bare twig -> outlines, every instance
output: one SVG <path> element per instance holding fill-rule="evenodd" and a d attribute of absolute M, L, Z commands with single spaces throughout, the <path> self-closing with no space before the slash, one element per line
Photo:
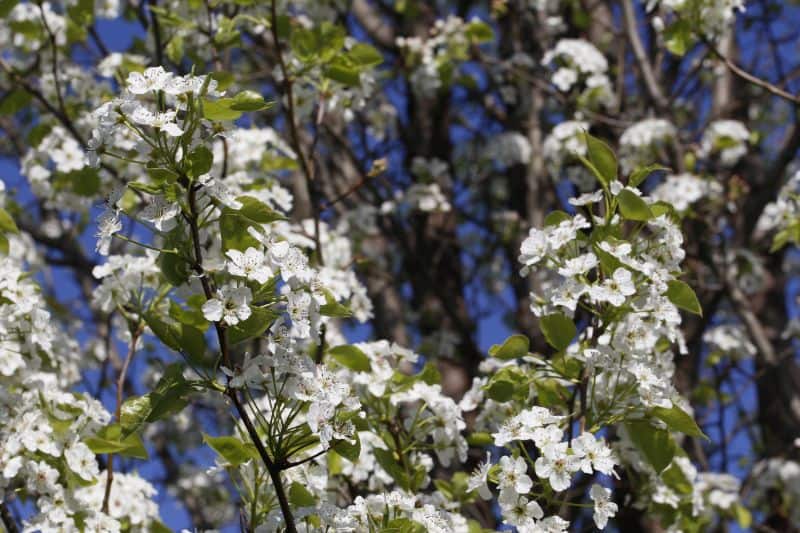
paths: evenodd
<path fill-rule="evenodd" d="M 743 69 L 717 49 L 711 41 L 704 39 L 703 42 L 720 60 L 722 60 L 729 70 L 739 77 L 748 82 L 764 89 L 768 92 L 774 95 L 796 104 L 800 104 L 800 97 L 792 94 L 771 83 L 748 72 Z"/>
<path fill-rule="evenodd" d="M 2 523 L 5 528 L 7 533 L 19 533 L 20 530 L 6 503 L 1 501 L 0 502 L 0 519 Z"/>
<path fill-rule="evenodd" d="M 117 423 L 121 423 L 121 411 L 123 400 L 124 386 L 128 370 L 136 352 L 138 341 L 144 329 L 144 325 L 141 322 L 131 329 L 131 338 L 129 346 L 129 351 L 119 372 L 116 383 L 116 403 L 115 416 Z M 108 457 L 106 483 L 102 507 L 103 513 L 108 513 L 110 495 L 114 476 L 113 472 L 114 466 L 114 453 L 109 453 Z"/>

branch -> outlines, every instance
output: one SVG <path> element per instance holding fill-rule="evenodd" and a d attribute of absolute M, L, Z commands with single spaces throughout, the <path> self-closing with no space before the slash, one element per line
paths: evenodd
<path fill-rule="evenodd" d="M 315 182 L 314 169 L 310 166 L 302 148 L 296 121 L 293 93 L 293 82 L 283 57 L 278 30 L 277 0 L 271 0 L 271 33 L 275 48 L 282 77 L 283 88 L 287 102 L 287 120 L 289 127 L 291 145 L 298 157 L 310 196 L 312 213 L 314 220 L 314 239 L 317 256 L 320 264 L 324 264 L 320 239 L 319 200 L 318 188 Z M 317 115 L 317 133 L 312 144 L 312 156 L 323 114 L 323 107 L 320 103 Z"/>
<path fill-rule="evenodd" d="M 0 501 L 0 519 L 5 528 L 8 533 L 19 533 L 20 530 L 7 505 L 5 502 Z"/>
<path fill-rule="evenodd" d="M 746 71 L 737 65 L 732 60 L 721 53 L 711 41 L 703 39 L 704 44 L 721 60 L 723 61 L 729 70 L 739 77 L 748 82 L 764 89 L 775 96 L 777 96 L 795 104 L 800 104 L 800 97 L 793 95 L 777 86 Z"/>
<path fill-rule="evenodd" d="M 646 53 L 638 31 L 638 27 L 637 20 L 632 0 L 623 0 L 622 3 L 626 32 L 637 62 L 641 71 L 645 86 L 659 113 L 664 113 L 668 109 L 669 103 L 667 99 L 662 92 Z"/>
<path fill-rule="evenodd" d="M 287 533 L 297 533 L 295 522 L 280 475 L 280 467 L 271 459 L 236 390 L 228 385 L 224 394 L 230 398 L 272 480 L 286 526 Z M 206 274 L 202 265 L 202 249 L 197 221 L 198 215 L 196 203 L 197 186 L 189 182 L 189 192 L 188 196 L 189 214 L 188 219 L 195 256 L 193 267 L 200 280 L 206 299 L 214 298 L 214 291 L 211 280 Z M 227 367 L 232 368 L 231 360 L 225 327 L 219 322 L 214 322 L 222 359 Z"/>
<path fill-rule="evenodd" d="M 124 386 L 128 369 L 135 355 L 137 343 L 139 338 L 143 332 L 144 327 L 141 321 L 135 328 L 131 328 L 131 339 L 128 353 L 118 375 L 116 383 L 116 403 L 115 416 L 117 423 L 121 423 L 121 410 L 123 399 Z M 108 458 L 106 483 L 102 507 L 102 512 L 108 514 L 109 500 L 114 477 L 113 473 L 114 457 L 114 453 L 109 453 Z"/>

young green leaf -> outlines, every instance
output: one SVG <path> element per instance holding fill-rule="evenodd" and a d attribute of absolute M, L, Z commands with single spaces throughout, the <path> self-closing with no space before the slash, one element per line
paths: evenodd
<path fill-rule="evenodd" d="M 351 462 L 358 462 L 361 449 L 360 438 L 359 440 L 357 431 L 354 435 L 354 442 L 344 439 L 338 440 L 334 440 L 331 449 L 337 454 Z"/>
<path fill-rule="evenodd" d="M 548 343 L 557 350 L 561 351 L 568 347 L 577 334 L 577 330 L 572 320 L 560 312 L 540 317 L 540 327 Z"/>
<path fill-rule="evenodd" d="M 341 345 L 329 349 L 328 352 L 337 362 L 352 370 L 362 372 L 371 372 L 371 365 L 368 356 L 361 350 L 357 347 L 352 345 Z"/>
<path fill-rule="evenodd" d="M 666 423 L 671 430 L 680 432 L 688 436 L 697 437 L 708 438 L 699 427 L 693 417 L 674 404 L 672 408 L 656 407 L 651 410 L 651 414 Z"/>
<path fill-rule="evenodd" d="M 511 336 L 504 341 L 502 345 L 493 345 L 489 350 L 489 354 L 493 357 L 504 360 L 515 359 L 528 355 L 530 342 L 526 336 L 517 334 Z"/>
<path fill-rule="evenodd" d="M 596 170 L 598 174 L 598 179 L 606 186 L 617 178 L 618 166 L 616 157 L 610 147 L 605 143 L 599 139 L 585 132 L 585 139 L 587 147 L 587 152 L 588 159 Z"/>
<path fill-rule="evenodd" d="M 625 219 L 637 221 L 646 221 L 652 219 L 653 215 L 647 203 L 640 197 L 633 192 L 627 189 L 622 189 L 617 196 L 620 213 Z"/>
<path fill-rule="evenodd" d="M 683 281 L 677 280 L 672 280 L 668 282 L 668 289 L 666 293 L 667 298 L 676 306 L 689 312 L 702 316 L 702 309 L 695 293 L 691 287 Z"/>
<path fill-rule="evenodd" d="M 252 459 L 259 459 L 254 447 L 244 443 L 235 436 L 227 436 L 213 437 L 203 433 L 203 440 L 228 463 L 234 467 L 247 462 Z"/>
<path fill-rule="evenodd" d="M 658 473 L 662 472 L 671 462 L 675 454 L 676 444 L 667 430 L 654 427 L 648 420 L 634 420 L 625 423 L 627 431 L 632 441 L 637 448 Z"/>

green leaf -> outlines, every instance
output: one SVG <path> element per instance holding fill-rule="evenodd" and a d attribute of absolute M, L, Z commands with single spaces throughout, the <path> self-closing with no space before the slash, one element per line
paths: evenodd
<path fill-rule="evenodd" d="M 169 41 L 166 48 L 166 52 L 167 56 L 173 63 L 180 64 L 184 54 L 184 40 L 182 35 L 176 33 Z"/>
<path fill-rule="evenodd" d="M 176 302 L 170 299 L 169 316 L 184 325 L 191 326 L 201 331 L 205 331 L 209 324 L 203 315 L 201 308 L 202 304 L 196 306 L 187 301 L 188 307 L 186 310 Z M 202 298 L 204 303 L 205 299 L 202 294 L 197 294 Z"/>
<path fill-rule="evenodd" d="M 203 98 L 203 115 L 206 119 L 214 121 L 222 121 L 235 120 L 241 117 L 242 111 L 235 110 L 231 108 L 233 100 L 232 98 L 221 98 L 214 100 Z"/>
<path fill-rule="evenodd" d="M 664 36 L 666 48 L 673 54 L 679 56 L 684 56 L 694 43 L 693 41 L 692 30 L 690 22 L 684 19 L 679 19 L 664 30 Z"/>
<path fill-rule="evenodd" d="M 556 314 L 547 315 L 540 318 L 540 327 L 547 341 L 551 346 L 560 351 L 568 347 L 577 334 L 577 331 L 573 321 L 562 313 L 554 313 Z"/>
<path fill-rule="evenodd" d="M 295 507 L 315 507 L 317 503 L 316 499 L 300 482 L 294 482 L 290 485 L 289 492 L 289 499 L 291 504 Z"/>
<path fill-rule="evenodd" d="M 0 18 L 5 18 L 11 11 L 15 7 L 19 0 L 0 0 Z"/>
<path fill-rule="evenodd" d="M 331 449 L 340 456 L 354 463 L 358 462 L 361 449 L 361 443 L 357 433 L 355 433 L 354 438 L 355 442 L 353 443 L 345 439 L 334 440 Z"/>
<path fill-rule="evenodd" d="M 22 89 L 14 89 L 14 90 L 7 92 L 1 100 L 0 98 L 0 116 L 10 116 L 25 108 L 31 102 L 31 94 Z"/>
<path fill-rule="evenodd" d="M 646 221 L 654 217 L 647 203 L 640 197 L 633 192 L 627 189 L 622 189 L 617 196 L 617 200 L 619 205 L 619 210 L 622 216 L 628 220 L 641 221 Z"/>
<path fill-rule="evenodd" d="M 556 226 L 565 221 L 572 220 L 572 217 L 567 213 L 563 211 L 559 210 L 552 211 L 545 217 L 544 224 L 545 227 Z"/>
<path fill-rule="evenodd" d="M 234 96 L 230 104 L 230 109 L 236 111 L 249 112 L 261 110 L 271 107 L 271 105 L 265 101 L 262 95 L 250 90 L 245 90 Z"/>
<path fill-rule="evenodd" d="M 144 315 L 144 319 L 148 326 L 159 339 L 168 347 L 178 352 L 186 354 L 192 363 L 201 366 L 207 366 L 207 361 L 205 361 L 205 353 L 206 347 L 204 335 L 202 331 L 189 325 L 171 321 L 165 321 L 154 312 L 152 311 Z"/>
<path fill-rule="evenodd" d="M 361 82 L 360 71 L 356 66 L 350 64 L 343 60 L 341 61 L 335 61 L 325 67 L 324 72 L 325 77 L 332 80 L 347 86 L 354 87 L 359 86 Z"/>
<path fill-rule="evenodd" d="M 352 316 L 352 311 L 346 306 L 336 301 L 332 293 L 326 289 L 323 289 L 325 295 L 326 303 L 320 306 L 320 314 L 331 317 L 338 318 L 347 318 Z"/>
<path fill-rule="evenodd" d="M 141 396 L 130 398 L 124 402 L 121 408 L 121 435 L 123 439 L 129 435 L 138 431 L 144 424 L 158 421 L 181 411 L 188 405 L 187 397 L 193 390 L 191 385 L 183 376 L 183 368 L 181 364 L 176 363 L 167 367 L 163 375 L 153 391 Z"/>
<path fill-rule="evenodd" d="M 151 533 L 174 533 L 171 529 L 161 522 L 157 520 L 150 522 L 149 531 Z"/>
<path fill-rule="evenodd" d="M 365 43 L 357 43 L 348 51 L 346 55 L 351 62 L 363 68 L 371 68 L 381 64 L 383 61 L 383 55 L 374 47 Z"/>
<path fill-rule="evenodd" d="M 752 525 L 752 516 L 751 512 L 740 503 L 737 502 L 733 504 L 732 508 L 735 519 L 741 528 L 748 530 Z"/>
<path fill-rule="evenodd" d="M 698 299 L 692 288 L 684 282 L 679 280 L 672 280 L 668 282 L 668 288 L 666 294 L 667 298 L 676 306 L 689 312 L 702 316 L 702 309 Z"/>
<path fill-rule="evenodd" d="M 240 33 L 234 24 L 236 24 L 235 20 L 222 16 L 217 23 L 218 29 L 213 39 L 215 44 L 221 47 L 227 47 L 236 44 L 240 38 Z"/>
<path fill-rule="evenodd" d="M 386 523 L 386 527 L 380 528 L 379 533 L 424 533 L 428 530 L 424 525 L 409 518 L 403 517 L 399 518 L 393 518 Z"/>
<path fill-rule="evenodd" d="M 238 212 L 254 222 L 264 224 L 268 224 L 277 221 L 288 220 L 285 216 L 271 208 L 259 200 L 251 196 L 244 195 L 236 198 L 242 205 Z"/>
<path fill-rule="evenodd" d="M 676 444 L 667 430 L 654 427 L 649 421 L 643 420 L 628 421 L 625 425 L 628 433 L 633 443 L 655 470 L 659 474 L 670 464 L 675 454 Z"/>
<path fill-rule="evenodd" d="M 181 351 L 180 336 L 171 325 L 163 320 L 154 312 L 144 314 L 144 318 L 146 323 L 156 337 L 157 337 L 168 347 L 176 351 Z"/>
<path fill-rule="evenodd" d="M 433 362 L 430 361 L 425 364 L 420 372 L 414 376 L 421 381 L 430 385 L 440 384 L 442 380 L 442 377 L 440 372 Z"/>
<path fill-rule="evenodd" d="M 4 209 L 0 207 L 0 231 L 7 233 L 18 234 L 19 232 L 18 228 L 15 222 L 9 213 Z"/>
<path fill-rule="evenodd" d="M 669 168 L 656 164 L 636 168 L 631 174 L 628 179 L 628 185 L 632 187 L 638 187 L 651 173 L 658 171 L 669 170 Z"/>
<path fill-rule="evenodd" d="M 216 71 L 209 74 L 210 77 L 217 82 L 217 90 L 222 91 L 227 89 L 235 82 L 235 78 L 233 74 L 229 72 L 223 71 Z"/>
<path fill-rule="evenodd" d="M 374 447 L 373 452 L 378 463 L 395 481 L 400 487 L 406 490 L 409 490 L 410 484 L 408 477 L 392 451 Z"/>
<path fill-rule="evenodd" d="M 124 438 L 121 437 L 121 428 L 119 424 L 112 424 L 103 428 L 94 436 L 88 437 L 84 441 L 91 450 L 96 454 L 105 454 L 112 453 L 146 460 L 148 456 L 147 452 L 141 440 L 138 435 L 132 434 Z"/>
<path fill-rule="evenodd" d="M 494 40 L 494 32 L 491 26 L 481 21 L 472 21 L 467 26 L 465 30 L 466 36 L 470 38 L 470 40 L 476 43 L 482 43 L 489 42 Z"/>
<path fill-rule="evenodd" d="M 661 407 L 656 407 L 650 410 L 651 414 L 666 423 L 671 430 L 680 432 L 688 436 L 697 437 L 708 438 L 699 427 L 693 417 L 674 404 L 673 407 L 668 409 Z"/>
<path fill-rule="evenodd" d="M 0 254 L 7 255 L 9 252 L 10 248 L 10 244 L 8 239 L 5 234 L 1 233 L 0 234 Z"/>
<path fill-rule="evenodd" d="M 487 432 L 476 432 L 468 435 L 466 439 L 469 445 L 475 447 L 484 447 L 493 445 L 494 440 L 491 434 Z"/>
<path fill-rule="evenodd" d="M 687 495 L 692 493 L 692 484 L 687 479 L 683 472 L 677 464 L 673 463 L 661 474 L 661 478 L 666 485 L 678 493 L 681 494 Z"/>
<path fill-rule="evenodd" d="M 611 148 L 605 143 L 599 139 L 585 132 L 585 138 L 588 154 L 588 159 L 596 170 L 598 174 L 598 178 L 606 187 L 612 181 L 616 179 L 618 170 L 617 160 Z"/>
<path fill-rule="evenodd" d="M 244 443 L 236 437 L 232 436 L 227 436 L 213 437 L 203 433 L 203 441 L 207 444 L 224 459 L 228 463 L 233 466 L 237 466 L 259 457 L 253 445 Z"/>
<path fill-rule="evenodd" d="M 62 190 L 69 190 L 80 196 L 89 197 L 95 196 L 99 191 L 101 183 L 99 175 L 96 169 L 89 167 L 84 168 L 66 173 L 56 173 L 54 179 L 54 184 L 57 189 Z"/>
<path fill-rule="evenodd" d="M 179 287 L 188 281 L 190 273 L 190 269 L 188 264 L 185 260 L 174 253 L 160 252 L 157 262 L 159 267 L 166 280 L 175 287 Z"/>
<path fill-rule="evenodd" d="M 199 145 L 187 155 L 186 160 L 189 166 L 187 172 L 191 177 L 196 178 L 207 173 L 211 170 L 213 162 L 213 154 L 205 145 Z"/>
<path fill-rule="evenodd" d="M 493 345 L 489 350 L 489 354 L 493 357 L 504 360 L 508 360 L 520 358 L 528 354 L 530 343 L 528 338 L 524 335 L 517 334 L 509 337 L 504 341 L 502 345 Z"/>
<path fill-rule="evenodd" d="M 490 383 L 487 390 L 487 395 L 493 400 L 499 402 L 505 402 L 510 400 L 513 396 L 515 388 L 515 385 L 512 381 L 502 380 L 497 380 Z"/>
<path fill-rule="evenodd" d="M 344 44 L 345 36 L 344 29 L 329 22 L 325 22 L 310 29 L 298 27 L 293 28 L 290 38 L 290 47 L 299 60 L 305 63 L 326 63 L 335 57 L 341 50 Z"/>
<path fill-rule="evenodd" d="M 149 176 L 156 182 L 165 182 L 172 183 L 178 180 L 178 174 L 171 169 L 160 166 L 156 161 L 148 161 L 145 168 Z"/>
<path fill-rule="evenodd" d="M 232 249 L 244 251 L 249 247 L 259 248 L 259 242 L 248 232 L 248 228 L 255 225 L 255 222 L 240 212 L 225 208 L 220 216 L 219 222 L 222 244 L 225 251 Z"/>
<path fill-rule="evenodd" d="M 370 360 L 364 352 L 354 345 L 341 345 L 329 349 L 328 352 L 338 363 L 352 370 L 362 372 L 371 372 L 371 367 Z"/>
<path fill-rule="evenodd" d="M 164 187 L 160 184 L 152 184 L 141 182 L 135 181 L 133 182 L 128 182 L 127 187 L 133 190 L 143 192 L 149 194 L 160 194 Z"/>
<path fill-rule="evenodd" d="M 275 320 L 279 315 L 274 311 L 268 308 L 262 307 L 251 307 L 252 315 L 245 320 L 227 329 L 229 343 L 233 345 L 258 337 L 272 325 Z"/>

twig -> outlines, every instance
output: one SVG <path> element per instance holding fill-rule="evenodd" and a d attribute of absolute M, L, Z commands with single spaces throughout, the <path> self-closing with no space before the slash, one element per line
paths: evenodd
<path fill-rule="evenodd" d="M 299 159 L 301 168 L 306 180 L 306 184 L 311 198 L 311 205 L 314 222 L 315 233 L 314 238 L 317 255 L 320 264 L 324 264 L 319 232 L 319 206 L 318 189 L 315 180 L 314 169 L 310 166 L 302 148 L 296 121 L 296 114 L 293 95 L 293 82 L 285 62 L 278 32 L 277 1 L 271 0 L 271 15 L 270 28 L 282 77 L 282 83 L 287 102 L 287 119 L 292 147 Z M 323 116 L 323 109 L 320 104 L 317 115 L 317 135 Z M 312 146 L 312 158 L 313 154 L 314 142 Z"/>
<path fill-rule="evenodd" d="M 800 97 L 794 95 L 765 80 L 754 75 L 746 71 L 737 65 L 732 60 L 721 53 L 710 40 L 703 39 L 704 44 L 721 60 L 724 62 L 728 69 L 736 75 L 748 82 L 764 89 L 774 95 L 787 100 L 795 104 L 800 104 Z"/>
<path fill-rule="evenodd" d="M 120 370 L 116 383 L 116 403 L 115 416 L 117 423 L 121 423 L 121 411 L 123 400 L 124 386 L 128 370 L 136 352 L 136 349 L 139 338 L 143 332 L 144 327 L 141 321 L 135 328 L 131 328 L 131 339 L 128 353 Z M 113 482 L 114 454 L 109 452 L 108 457 L 106 484 L 102 506 L 102 511 L 108 514 L 110 494 Z"/>
<path fill-rule="evenodd" d="M 8 533 L 19 533 L 20 530 L 6 503 L 1 501 L 0 502 L 0 518 L 7 532 Z"/>
<path fill-rule="evenodd" d="M 297 533 L 297 529 L 280 474 L 281 468 L 270 457 L 257 430 L 252 421 L 236 390 L 228 385 L 224 394 L 230 398 L 271 478 L 285 523 L 287 533 Z M 195 256 L 193 267 L 200 280 L 206 299 L 214 298 L 214 290 L 211 279 L 206 274 L 202 265 L 202 249 L 197 221 L 198 214 L 197 209 L 196 194 L 198 189 L 195 185 L 190 183 L 188 196 L 189 214 L 188 219 Z M 227 336 L 225 327 L 219 322 L 214 322 L 222 359 L 228 368 L 232 368 Z"/>

